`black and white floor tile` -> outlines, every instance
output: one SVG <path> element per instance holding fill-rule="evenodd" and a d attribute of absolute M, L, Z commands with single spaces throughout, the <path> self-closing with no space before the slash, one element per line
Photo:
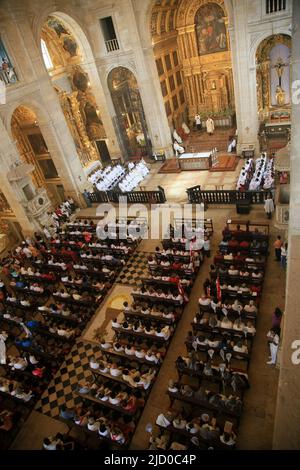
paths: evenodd
<path fill-rule="evenodd" d="M 96 356 L 100 355 L 99 347 L 90 343 L 79 340 L 73 347 L 71 351 L 66 357 L 64 362 L 47 389 L 43 394 L 41 398 L 36 405 L 35 410 L 56 419 L 60 413 L 60 407 L 64 404 L 71 408 L 72 408 L 81 401 L 81 398 L 76 396 L 75 391 L 78 383 L 83 382 L 87 377 L 91 376 L 91 372 L 89 370 L 89 360 L 92 355 Z"/>
<path fill-rule="evenodd" d="M 147 260 L 151 253 L 145 252 L 135 252 L 129 259 L 117 278 L 115 283 L 130 285 L 135 285 L 133 286 L 140 285 L 141 279 L 149 276 L 148 265 Z"/>

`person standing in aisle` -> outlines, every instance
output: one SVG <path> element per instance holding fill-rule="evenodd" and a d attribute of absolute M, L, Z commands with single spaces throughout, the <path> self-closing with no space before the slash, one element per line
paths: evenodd
<path fill-rule="evenodd" d="M 264 208 L 267 215 L 268 219 L 271 219 L 272 215 L 272 214 L 274 211 L 274 203 L 271 195 L 270 193 L 267 197 L 267 199 L 265 201 Z"/>
<path fill-rule="evenodd" d="M 281 267 L 284 269 L 286 269 L 287 263 L 288 245 L 286 242 L 281 248 L 281 258 L 280 263 L 281 261 Z"/>
<path fill-rule="evenodd" d="M 85 189 L 84 188 L 83 195 L 83 196 L 88 208 L 92 207 L 92 204 L 90 198 L 89 192 Z"/>
<path fill-rule="evenodd" d="M 206 122 L 206 128 L 207 132 L 209 135 L 213 135 L 215 128 L 214 122 L 212 118 L 210 117 L 209 117 Z"/>
<path fill-rule="evenodd" d="M 199 114 L 196 114 L 195 117 L 195 123 L 198 131 L 199 129 L 199 132 L 202 128 L 201 118 Z"/>
<path fill-rule="evenodd" d="M 281 249 L 283 245 L 283 243 L 280 235 L 278 235 L 276 240 L 273 245 L 275 250 L 275 259 L 276 261 L 280 261 L 281 259 Z"/>

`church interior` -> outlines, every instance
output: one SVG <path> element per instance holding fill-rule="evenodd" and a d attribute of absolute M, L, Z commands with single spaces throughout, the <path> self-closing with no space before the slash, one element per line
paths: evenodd
<path fill-rule="evenodd" d="M 143 450 L 196 452 L 202 450 L 300 450 L 300 350 L 299 291 L 296 280 L 300 272 L 300 153 L 299 148 L 300 90 L 300 2 L 294 0 L 29 0 L 0 0 L 0 450 Z"/>

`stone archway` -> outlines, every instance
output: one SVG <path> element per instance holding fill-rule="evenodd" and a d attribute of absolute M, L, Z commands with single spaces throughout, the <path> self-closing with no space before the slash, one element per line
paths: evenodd
<path fill-rule="evenodd" d="M 204 119 L 209 114 L 221 123 L 231 126 L 234 122 L 235 108 L 235 101 L 230 39 L 228 27 L 229 21 L 229 13 L 232 20 L 232 6 L 230 1 L 218 0 L 184 0 L 180 2 L 174 0 L 170 2 L 155 2 L 152 9 L 150 24 L 154 54 L 167 116 L 170 124 L 177 128 L 187 116 L 192 124 L 195 114 L 200 113 Z"/>
<path fill-rule="evenodd" d="M 257 99 L 259 118 L 262 123 L 281 120 L 286 122 L 290 121 L 291 115 L 291 37 L 286 34 L 275 34 L 266 38 L 261 41 L 256 50 L 256 69 L 257 91 Z"/>
<path fill-rule="evenodd" d="M 119 133 L 119 138 L 123 153 L 128 158 L 136 156 L 151 156 L 151 144 L 149 138 L 147 126 L 142 102 L 137 81 L 135 76 L 132 71 L 125 67 L 120 66 L 112 69 L 109 73 L 107 79 L 108 85 L 116 114 L 116 123 Z"/>
<path fill-rule="evenodd" d="M 75 144 L 77 153 L 83 168 L 87 168 L 102 158 L 97 149 L 97 141 L 105 141 L 106 137 L 100 110 L 97 104 L 91 80 L 92 63 L 88 61 L 92 58 L 91 51 L 81 29 L 75 22 L 71 23 L 66 14 L 55 13 L 48 16 L 41 30 L 41 48 L 44 61 L 52 84 L 57 94 L 69 128 Z"/>

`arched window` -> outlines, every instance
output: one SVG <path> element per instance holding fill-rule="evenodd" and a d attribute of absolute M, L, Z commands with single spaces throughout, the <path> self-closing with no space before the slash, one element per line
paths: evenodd
<path fill-rule="evenodd" d="M 48 49 L 46 44 L 44 40 L 42 38 L 41 41 L 41 46 L 43 58 L 45 65 L 48 71 L 54 68 L 53 65 Z"/>

